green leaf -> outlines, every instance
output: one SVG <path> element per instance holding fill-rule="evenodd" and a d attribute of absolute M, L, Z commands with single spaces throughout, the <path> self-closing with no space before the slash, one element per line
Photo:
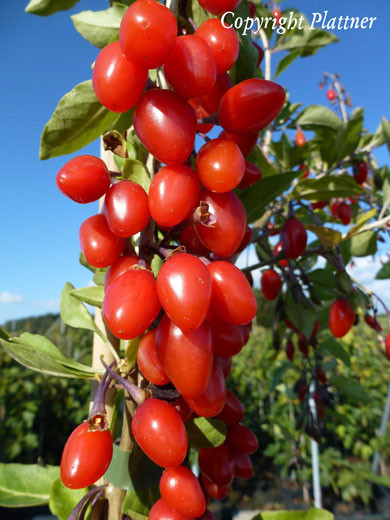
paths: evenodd
<path fill-rule="evenodd" d="M 32 14 L 43 16 L 47 16 L 59 11 L 67 10 L 73 7 L 80 0 L 31 0 L 25 9 L 25 12 Z"/>
<path fill-rule="evenodd" d="M 239 42 L 239 54 L 234 67 L 234 84 L 238 83 L 244 80 L 258 76 L 256 67 L 258 56 L 258 51 L 253 45 L 250 32 L 244 35 L 242 31 L 237 31 Z M 235 10 L 234 13 L 234 19 L 240 18 L 245 19 L 249 17 L 249 9 L 247 0 L 243 0 Z M 226 16 L 226 23 L 231 23 L 231 19 Z"/>
<path fill-rule="evenodd" d="M 145 165 L 141 161 L 134 159 L 126 159 L 124 162 L 122 171 L 123 173 L 123 179 L 130 180 L 138 184 L 143 187 L 148 194 L 151 182 L 150 175 L 148 170 Z"/>
<path fill-rule="evenodd" d="M 0 463 L 0 506 L 5 507 L 29 507 L 47 504 L 49 500 L 50 489 L 52 484 L 59 476 L 59 467 L 55 466 L 46 466 L 18 464 L 6 464 Z"/>
<path fill-rule="evenodd" d="M 292 181 L 302 172 L 295 171 L 266 177 L 251 187 L 243 190 L 238 190 L 238 194 L 246 209 L 248 218 L 248 224 L 261 217 L 267 205 L 277 197 L 290 188 Z"/>
<path fill-rule="evenodd" d="M 307 24 L 303 29 L 295 32 L 288 38 L 277 44 L 274 51 L 289 50 L 297 50 L 299 49 L 304 56 L 315 54 L 317 50 L 325 46 L 338 41 L 338 38 L 333 35 L 332 33 L 317 29 L 311 29 Z"/>
<path fill-rule="evenodd" d="M 159 271 L 163 263 L 163 261 L 160 256 L 156 254 L 155 256 L 154 254 L 151 264 L 151 266 L 154 276 L 157 277 Z"/>
<path fill-rule="evenodd" d="M 101 49 L 113 41 L 119 39 L 119 29 L 122 18 L 127 8 L 126 6 L 117 4 L 115 4 L 106 10 L 98 11 L 84 11 L 70 17 L 71 18 L 76 29 L 83 37 L 93 45 Z"/>
<path fill-rule="evenodd" d="M 358 233 L 361 228 L 368 222 L 377 214 L 377 210 L 374 208 L 367 212 L 362 214 L 357 220 L 355 225 L 350 229 L 346 238 L 348 238 Z"/>
<path fill-rule="evenodd" d="M 310 130 L 314 130 L 318 128 L 328 128 L 332 130 L 337 131 L 343 128 L 343 121 L 329 109 L 321 105 L 312 105 L 304 109 L 297 118 L 296 121 L 303 129 Z"/>
<path fill-rule="evenodd" d="M 390 260 L 386 262 L 378 272 L 375 277 L 375 279 L 383 280 L 384 279 L 389 279 L 390 277 Z"/>
<path fill-rule="evenodd" d="M 101 308 L 103 303 L 104 295 L 104 287 L 100 285 L 94 286 L 77 289 L 71 290 L 70 294 L 75 297 L 79 300 L 88 304 Z"/>
<path fill-rule="evenodd" d="M 192 0 L 191 5 L 192 18 L 196 26 L 198 27 L 205 21 L 210 18 L 214 17 L 211 15 L 205 10 L 201 7 L 198 1 L 199 0 Z"/>
<path fill-rule="evenodd" d="M 222 444 L 226 437 L 226 424 L 216 419 L 209 419 L 202 417 L 198 417 L 191 420 L 186 423 L 187 432 L 189 443 L 193 449 L 209 448 L 216 447 Z"/>
<path fill-rule="evenodd" d="M 325 510 L 321 509 L 312 508 L 305 511 L 272 511 L 262 512 L 253 517 L 252 520 L 333 520 L 333 515 L 329 512 Z"/>
<path fill-rule="evenodd" d="M 93 281 L 96 285 L 100 286 L 104 286 L 105 276 L 106 278 L 107 269 L 103 269 L 105 270 L 96 270 L 96 271 L 93 277 Z"/>
<path fill-rule="evenodd" d="M 301 55 L 302 51 L 300 50 L 294 50 L 282 58 L 279 62 L 273 79 L 275 79 L 290 65 Z"/>
<path fill-rule="evenodd" d="M 24 333 L 19 337 L 11 338 L 7 340 L 0 338 L 0 342 L 5 351 L 19 363 L 30 369 L 48 374 L 63 377 L 93 378 L 97 370 L 79 363 L 74 360 L 63 355 L 53 343 L 43 336 L 28 333 Z"/>
<path fill-rule="evenodd" d="M 159 488 L 157 487 L 142 490 L 137 492 L 133 490 L 129 490 L 126 494 L 124 501 L 123 508 L 123 512 L 134 520 L 147 520 L 149 515 L 149 511 L 154 504 L 160 497 Z"/>
<path fill-rule="evenodd" d="M 374 255 L 377 250 L 377 236 L 376 232 L 372 231 L 367 231 L 353 236 L 350 240 L 350 252 L 352 256 L 359 257 L 364 257 L 370 255 Z"/>
<path fill-rule="evenodd" d="M 306 228 L 317 236 L 323 246 L 327 248 L 333 248 L 339 244 L 342 238 L 342 236 L 340 232 L 336 230 L 323 226 L 314 225 L 306 224 Z"/>
<path fill-rule="evenodd" d="M 75 152 L 96 139 L 106 131 L 112 128 L 120 117 L 124 116 L 124 114 L 119 115 L 112 112 L 103 107 L 96 97 L 92 87 L 92 81 L 89 80 L 77 85 L 61 99 L 59 103 L 43 131 L 41 139 L 40 152 L 40 158 L 45 159 Z"/>
<path fill-rule="evenodd" d="M 319 353 L 323 353 L 326 352 L 330 354 L 334 357 L 341 360 L 346 366 L 350 367 L 351 363 L 349 355 L 344 349 L 341 344 L 332 338 L 328 339 L 320 343 Z"/>
<path fill-rule="evenodd" d="M 381 128 L 382 134 L 388 150 L 390 154 L 390 124 L 385 117 L 382 117 L 381 124 Z"/>
<path fill-rule="evenodd" d="M 69 489 L 62 483 L 61 478 L 57 478 L 53 483 L 50 489 L 49 507 L 52 514 L 58 517 L 59 520 L 67 520 L 75 507 L 78 503 L 88 491 L 88 488 L 76 489 Z"/>
<path fill-rule="evenodd" d="M 89 330 L 96 331 L 96 326 L 92 317 L 86 308 L 79 299 L 75 297 L 72 293 L 75 288 L 71 283 L 67 282 L 61 294 L 60 305 L 60 314 L 63 321 L 68 325 L 75 328 L 81 328 Z"/>
<path fill-rule="evenodd" d="M 284 361 L 274 372 L 272 381 L 270 389 L 270 393 L 273 392 L 281 380 L 284 374 L 287 370 L 292 368 L 291 362 L 287 361 Z"/>
<path fill-rule="evenodd" d="M 330 380 L 330 384 L 335 387 L 341 393 L 352 400 L 358 403 L 370 403 L 371 399 L 367 392 L 361 384 L 355 380 L 341 375 L 333 376 Z"/>
<path fill-rule="evenodd" d="M 246 160 L 255 164 L 258 166 L 262 173 L 263 178 L 269 176 L 276 175 L 278 172 L 274 166 L 267 160 L 259 146 L 255 146 L 255 147 L 249 155 Z"/>
<path fill-rule="evenodd" d="M 299 181 L 291 193 L 290 198 L 295 200 L 304 199 L 312 201 L 316 201 L 329 200 L 335 197 L 346 197 L 364 192 L 363 188 L 357 184 L 351 176 L 346 174 L 342 175 L 330 175 L 317 179 L 303 179 Z"/>
<path fill-rule="evenodd" d="M 79 263 L 83 266 L 85 267 L 89 270 L 94 273 L 97 271 L 97 268 L 94 267 L 89 264 L 85 258 L 82 252 L 80 252 L 79 259 Z"/>
<path fill-rule="evenodd" d="M 291 291 L 288 291 L 286 295 L 286 314 L 293 324 L 306 338 L 310 338 L 313 331 L 314 325 L 317 318 L 317 314 L 314 309 L 303 304 L 296 302 L 293 297 Z"/>

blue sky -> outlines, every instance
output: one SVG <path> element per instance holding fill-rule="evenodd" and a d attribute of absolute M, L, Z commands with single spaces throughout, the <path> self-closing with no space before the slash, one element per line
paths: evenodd
<path fill-rule="evenodd" d="M 77 286 L 86 286 L 90 279 L 88 272 L 78 264 L 78 229 L 84 219 L 98 211 L 96 205 L 78 205 L 61 195 L 56 188 L 55 175 L 67 159 L 62 157 L 42 162 L 38 159 L 40 134 L 60 98 L 76 84 L 91 77 L 91 65 L 98 52 L 75 31 L 68 15 L 84 10 L 98 10 L 108 7 L 108 0 L 82 0 L 70 11 L 43 18 L 23 13 L 26 1 L 4 2 L 0 24 L 0 33 L 2 37 L 2 80 L 0 86 L 2 159 L 1 164 L 2 193 L 0 227 L 1 245 L 0 268 L 0 323 L 10 319 L 57 310 L 60 293 L 67 279 Z M 325 92 L 318 89 L 318 82 L 323 71 L 340 73 L 342 82 L 349 92 L 355 106 L 364 106 L 366 110 L 365 126 L 369 130 L 374 132 L 383 114 L 389 119 L 388 86 L 390 82 L 390 72 L 384 44 L 388 37 L 388 23 L 390 8 L 389 0 L 343 2 L 332 0 L 296 0 L 283 2 L 283 8 L 294 7 L 301 10 L 310 18 L 313 12 L 329 11 L 328 16 L 376 16 L 377 20 L 371 30 L 334 31 L 341 41 L 320 51 L 316 56 L 299 60 L 279 78 L 279 82 L 289 89 L 293 101 L 309 104 L 326 103 Z M 363 276 L 366 284 L 376 288 L 382 295 L 390 292 L 390 282 L 372 282 L 373 265 L 370 259 L 361 259 L 355 269 L 355 277 Z M 380 163 L 388 162 L 388 152 L 383 147 L 376 155 Z M 83 153 L 99 154 L 98 143 L 92 143 Z M 388 243 L 374 262 L 377 268 Z"/>

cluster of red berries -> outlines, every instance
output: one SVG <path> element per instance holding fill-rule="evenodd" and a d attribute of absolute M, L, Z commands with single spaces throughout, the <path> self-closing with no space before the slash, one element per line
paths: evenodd
<path fill-rule="evenodd" d="M 254 434 L 240 422 L 244 414 L 241 403 L 225 386 L 232 358 L 248 341 L 251 323 L 257 311 L 256 299 L 247 278 L 234 264 L 237 254 L 252 240 L 244 206 L 233 190 L 250 186 L 261 179 L 261 170 L 244 159 L 257 143 L 258 133 L 278 115 L 285 101 L 285 90 L 274 82 L 251 78 L 233 86 L 227 72 L 235 64 L 239 49 L 237 34 L 233 29 L 225 29 L 218 19 L 207 20 L 192 34 L 179 35 L 175 17 L 167 7 L 153 0 L 136 0 L 126 11 L 120 27 L 119 42 L 112 43 L 100 51 L 93 70 L 93 87 L 100 102 L 111 111 L 124 112 L 135 107 L 133 119 L 134 132 L 149 153 L 163 165 L 152 180 L 149 192 L 131 180 L 113 180 L 103 161 L 89 155 L 70 160 L 57 174 L 57 185 L 63 193 L 78 203 L 88 203 L 105 196 L 102 212 L 87 219 L 80 228 L 80 246 L 87 262 L 95 268 L 107 268 L 102 312 L 107 325 L 114 336 L 126 340 L 141 337 L 137 360 L 141 374 L 153 385 L 173 385 L 179 395 L 175 403 L 149 396 L 136 410 L 131 427 L 135 440 L 150 459 L 165 469 L 160 482 L 161 498 L 150 511 L 150 519 L 194 517 L 205 515 L 206 497 L 222 498 L 227 492 L 234 477 L 249 478 L 254 471 L 248 455 L 257 449 L 257 440 Z M 216 417 L 227 424 L 227 438 L 221 446 L 199 452 L 200 479 L 184 466 L 188 445 L 185 423 L 193 414 L 204 417 Z M 207 121 L 196 121 L 212 114 L 222 129 L 220 137 L 206 142 L 195 155 L 194 142 L 196 133 L 203 135 L 211 129 Z M 148 69 L 162 67 L 165 79 L 173 89 L 148 87 Z M 288 257 L 296 258 L 303 243 L 294 241 L 287 229 L 282 246 Z M 225 12 L 228 2 L 201 0 L 201 6 L 215 14 Z M 165 260 L 155 279 L 150 266 L 150 258 L 157 253 Z M 91 484 L 106 471 L 102 464 L 100 476 L 95 473 L 82 481 L 83 486 Z M 135 235 L 142 231 L 138 255 L 133 247 Z M 71 487 L 81 487 L 69 477 L 65 483 Z M 97 428 L 89 434 L 108 433 L 106 428 Z M 287 221 L 286 228 L 295 224 Z"/>

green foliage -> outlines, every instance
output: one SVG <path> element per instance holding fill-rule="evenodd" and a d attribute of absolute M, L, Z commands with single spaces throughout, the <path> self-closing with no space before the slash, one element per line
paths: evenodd
<path fill-rule="evenodd" d="M 331 520 L 334 518 L 332 514 L 325 510 L 312 508 L 306 511 L 274 511 L 262 512 L 252 518 L 252 520 Z"/>
<path fill-rule="evenodd" d="M 63 10 L 67 10 L 73 7 L 80 0 L 31 0 L 25 9 L 27 13 L 43 16 L 47 16 Z"/>
<path fill-rule="evenodd" d="M 221 421 L 214 419 L 209 419 L 202 417 L 197 417 L 192 419 L 186 423 L 187 433 L 189 442 L 192 448 L 198 450 L 202 448 L 209 448 L 216 447 L 222 444 L 226 437 L 226 425 Z"/>
<path fill-rule="evenodd" d="M 52 484 L 50 489 L 49 506 L 51 513 L 56 516 L 60 520 L 67 520 L 77 504 L 89 490 L 85 488 L 75 490 L 67 488 L 62 482 L 61 478 L 57 478 Z"/>
<path fill-rule="evenodd" d="M 76 29 L 81 35 L 93 45 L 99 48 L 102 48 L 114 41 L 119 39 L 119 28 L 121 20 L 127 8 L 123 5 L 115 4 L 106 10 L 100 11 L 84 11 L 72 16 L 71 18 Z"/>

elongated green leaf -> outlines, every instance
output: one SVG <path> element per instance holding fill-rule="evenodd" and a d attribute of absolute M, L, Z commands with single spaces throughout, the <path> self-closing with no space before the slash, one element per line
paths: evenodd
<path fill-rule="evenodd" d="M 61 478 L 57 478 L 53 483 L 50 489 L 49 507 L 52 514 L 58 517 L 59 520 L 68 520 L 71 513 L 77 504 L 83 497 L 88 492 L 88 488 L 78 489 L 69 489 L 62 483 Z"/>
<path fill-rule="evenodd" d="M 122 170 L 123 174 L 123 179 L 127 179 L 132 181 L 138 184 L 143 187 L 148 194 L 151 182 L 150 175 L 145 165 L 141 161 L 133 159 L 125 159 Z"/>
<path fill-rule="evenodd" d="M 314 309 L 305 305 L 299 303 L 295 301 L 292 295 L 292 291 L 288 291 L 286 295 L 286 314 L 293 324 L 306 338 L 310 338 L 311 334 L 312 334 L 315 322 L 318 316 Z"/>
<path fill-rule="evenodd" d="M 382 134 L 388 150 L 390 154 L 390 124 L 385 117 L 382 117 L 381 124 L 381 126 Z"/>
<path fill-rule="evenodd" d="M 347 352 L 343 348 L 340 343 L 335 340 L 331 338 L 321 342 L 319 350 L 320 353 L 324 353 L 327 352 L 336 358 L 341 360 L 345 365 L 350 366 L 351 364 L 350 358 Z"/>
<path fill-rule="evenodd" d="M 62 292 L 60 302 L 60 312 L 62 320 L 68 325 L 75 328 L 81 328 L 94 331 L 97 329 L 92 316 L 89 313 L 86 307 L 82 304 L 80 300 L 73 295 L 72 292 L 75 288 L 71 283 L 67 282 Z"/>
<path fill-rule="evenodd" d="M 114 127 L 116 122 L 126 114 L 119 115 L 109 111 L 101 105 L 94 93 L 92 86 L 92 81 L 89 80 L 77 85 L 61 99 L 59 103 L 43 131 L 41 139 L 40 152 L 40 158 L 45 159 L 75 152 L 96 139 L 106 131 Z"/>
<path fill-rule="evenodd" d="M 358 233 L 361 228 L 368 222 L 373 218 L 374 218 L 378 211 L 374 208 L 361 215 L 356 222 L 356 224 L 350 229 L 346 238 L 348 238 Z"/>
<path fill-rule="evenodd" d="M 299 181 L 293 190 L 290 195 L 290 199 L 306 199 L 312 201 L 330 200 L 331 198 L 338 197 L 346 197 L 364 192 L 364 189 L 354 181 L 352 177 L 348 175 L 328 175 L 318 179 L 303 179 Z"/>
<path fill-rule="evenodd" d="M 30 369 L 52 375 L 64 377 L 93 378 L 96 371 L 92 368 L 79 363 L 74 360 L 63 355 L 53 343 L 43 336 L 28 333 L 24 333 L 19 337 L 6 339 L 0 339 L 0 342 L 5 351 L 18 362 Z"/>
<path fill-rule="evenodd" d="M 71 290 L 70 294 L 74 296 L 79 300 L 88 304 L 101 308 L 103 303 L 104 295 L 104 287 L 100 285 L 94 286 Z"/>
<path fill-rule="evenodd" d="M 234 69 L 234 83 L 237 83 L 246 79 L 254 77 L 258 77 L 256 66 L 258 57 L 258 52 L 252 42 L 250 31 L 246 34 L 243 34 L 244 31 L 237 31 L 239 42 L 239 54 Z M 249 9 L 247 0 L 243 0 L 236 9 L 234 13 L 235 20 L 240 17 L 244 20 L 249 17 Z M 227 17 L 227 23 L 231 23 Z"/>
<path fill-rule="evenodd" d="M 385 279 L 389 279 L 390 277 L 390 259 L 387 263 L 383 265 L 376 275 L 375 278 L 380 280 Z"/>
<path fill-rule="evenodd" d="M 366 403 L 370 402 L 370 397 L 367 393 L 363 386 L 357 381 L 353 379 L 340 375 L 336 376 L 333 376 L 330 380 L 331 385 L 335 387 L 341 393 L 347 397 L 358 403 L 362 402 Z"/>
<path fill-rule="evenodd" d="M 248 218 L 248 223 L 250 223 L 261 217 L 267 205 L 277 197 L 290 188 L 292 181 L 302 172 L 295 171 L 266 177 L 251 187 L 243 190 L 238 190 L 238 194 L 246 209 Z"/>
<path fill-rule="evenodd" d="M 31 0 L 25 9 L 25 12 L 32 14 L 43 16 L 47 16 L 53 14 L 58 11 L 67 10 L 73 7 L 80 0 Z"/>
<path fill-rule="evenodd" d="M 84 11 L 70 17 L 71 18 L 77 31 L 87 40 L 93 45 L 99 48 L 103 48 L 111 42 L 119 38 L 119 29 L 121 20 L 126 10 L 126 6 L 115 4 L 106 10 L 100 11 Z"/>
<path fill-rule="evenodd" d="M 333 520 L 333 515 L 329 512 L 323 509 L 319 509 L 311 508 L 312 509 L 301 511 L 269 511 L 260 513 L 252 518 L 252 520 Z"/>
<path fill-rule="evenodd" d="M 306 228 L 317 236 L 323 246 L 327 248 L 333 248 L 339 244 L 341 240 L 342 236 L 340 232 L 336 230 L 323 226 L 314 225 L 306 224 Z"/>
<path fill-rule="evenodd" d="M 279 61 L 276 72 L 275 71 L 274 79 L 275 79 L 289 66 L 301 55 L 302 51 L 300 50 L 295 50 L 291 52 L 290 52 Z"/>
<path fill-rule="evenodd" d="M 377 248 L 377 236 L 376 232 L 372 231 L 367 231 L 353 236 L 350 241 L 350 252 L 352 256 L 363 257 L 376 254 Z"/>
<path fill-rule="evenodd" d="M 53 466 L 47 466 L 16 464 L 4 464 L 0 463 L 0 506 L 5 507 L 29 507 L 47 504 L 49 500 L 50 489 L 52 484 L 59 476 L 59 467 Z"/>
<path fill-rule="evenodd" d="M 206 20 L 213 17 L 213 16 L 203 9 L 200 5 L 198 1 L 199 0 L 192 0 L 191 2 L 191 6 L 192 18 L 194 22 L 197 27 Z"/>
<path fill-rule="evenodd" d="M 278 173 L 275 167 L 267 160 L 259 146 L 255 146 L 255 147 L 247 158 L 248 161 L 253 163 L 257 165 L 260 169 L 262 173 L 262 178 L 274 175 Z"/>
<path fill-rule="evenodd" d="M 321 127 L 328 128 L 332 130 L 336 131 L 340 130 L 343 126 L 343 121 L 329 109 L 321 105 L 312 105 L 304 109 L 297 118 L 296 121 L 302 128 L 309 130 L 314 130 Z"/>
<path fill-rule="evenodd" d="M 196 449 L 217 447 L 223 443 L 226 437 L 226 425 L 221 421 L 214 419 L 209 419 L 200 417 L 187 421 L 186 425 L 189 442 L 192 448 Z"/>
<path fill-rule="evenodd" d="M 129 490 L 126 494 L 123 506 L 123 512 L 130 517 L 135 520 L 147 520 L 151 508 L 154 504 L 160 497 L 159 488 L 157 487 L 141 490 L 137 492 L 133 490 Z"/>

